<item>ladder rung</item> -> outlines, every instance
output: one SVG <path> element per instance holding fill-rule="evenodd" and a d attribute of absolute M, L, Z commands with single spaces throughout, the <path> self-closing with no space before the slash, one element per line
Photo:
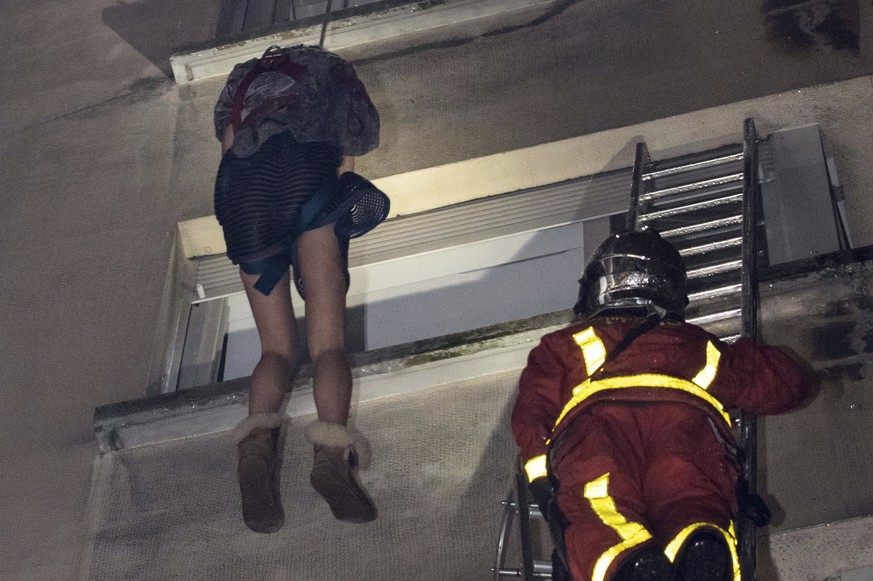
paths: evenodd
<path fill-rule="evenodd" d="M 707 201 L 742 192 L 742 184 L 738 182 L 729 182 L 713 186 L 711 185 L 701 189 L 692 189 L 682 192 L 668 192 L 668 195 L 657 195 L 653 196 L 648 194 L 662 194 L 667 190 L 659 190 L 641 194 L 640 201 L 650 204 L 657 205 L 684 203 L 691 203 L 697 200 Z"/>
<path fill-rule="evenodd" d="M 689 301 L 691 302 L 699 300 L 715 298 L 727 296 L 733 294 L 737 294 L 741 292 L 742 288 L 742 284 L 734 284 L 696 292 L 688 294 Z"/>
<path fill-rule="evenodd" d="M 705 253 L 723 248 L 737 247 L 742 245 L 742 237 L 734 237 L 710 243 L 692 246 L 680 250 L 680 254 L 683 256 L 692 256 Z"/>
<path fill-rule="evenodd" d="M 540 510 L 538 505 L 534 502 L 530 502 L 528 505 L 529 516 L 532 518 L 544 518 Z M 511 507 L 517 510 L 518 506 L 517 501 L 501 501 L 502 505 Z"/>
<path fill-rule="evenodd" d="M 741 314 L 741 309 L 734 309 L 726 311 L 722 311 L 688 319 L 687 322 L 697 325 L 701 325 L 714 322 L 726 320 L 727 319 L 739 317 Z"/>
<path fill-rule="evenodd" d="M 742 193 L 702 202 L 698 202 L 684 206 L 640 214 L 637 219 L 640 221 L 648 221 L 664 217 L 671 216 L 728 204 L 742 201 L 743 197 Z"/>
<path fill-rule="evenodd" d="M 535 578 L 550 578 L 552 573 L 552 565 L 550 561 L 537 560 L 533 560 L 533 573 Z M 500 577 L 522 577 L 523 573 L 522 568 L 502 568 L 498 570 L 492 567 L 491 572 L 497 572 Z"/>
<path fill-rule="evenodd" d="M 741 182 L 743 178 L 743 173 L 737 173 L 709 179 L 652 191 L 643 193 L 640 197 L 640 201 L 647 201 L 674 194 L 703 189 L 709 187 Z"/>
<path fill-rule="evenodd" d="M 713 220 L 662 231 L 661 236 L 665 238 L 677 237 L 706 231 L 729 226 L 741 225 L 743 220 L 741 215 L 738 215 L 729 217 Z"/>
<path fill-rule="evenodd" d="M 643 180 L 649 180 L 695 170 L 708 168 L 735 162 L 742 161 L 743 157 L 743 152 L 722 156 L 699 162 L 692 163 L 646 173 L 641 176 Z"/>
<path fill-rule="evenodd" d="M 687 279 L 694 279 L 716 274 L 740 269 L 742 266 L 742 260 L 735 260 L 704 267 L 697 268 L 687 271 Z"/>

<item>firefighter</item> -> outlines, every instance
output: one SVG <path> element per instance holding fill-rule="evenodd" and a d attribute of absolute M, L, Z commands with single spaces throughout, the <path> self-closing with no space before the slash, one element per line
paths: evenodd
<path fill-rule="evenodd" d="M 739 459 L 727 410 L 735 407 L 757 414 L 777 414 L 798 407 L 811 389 L 811 376 L 783 350 L 742 339 L 728 345 L 698 326 L 683 322 L 687 299 L 685 267 L 678 250 L 652 230 L 611 235 L 594 253 L 583 274 L 575 307 L 578 323 L 546 335 L 530 353 L 512 415 L 512 428 L 522 456 L 530 490 L 546 516 L 557 546 L 556 575 L 563 564 L 574 580 L 657 581 L 738 581 L 740 574 L 735 527 L 738 510 Z"/>

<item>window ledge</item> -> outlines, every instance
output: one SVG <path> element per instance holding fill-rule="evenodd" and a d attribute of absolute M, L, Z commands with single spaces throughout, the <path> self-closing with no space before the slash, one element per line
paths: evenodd
<path fill-rule="evenodd" d="M 572 312 L 568 310 L 441 337 L 351 355 L 356 394 L 355 404 L 388 396 L 411 393 L 431 387 L 523 368 L 529 351 L 543 334 L 563 327 L 572 321 Z M 100 454 L 227 431 L 247 416 L 249 377 L 233 380 L 146 398 L 104 405 L 95 409 L 93 425 Z M 305 365 L 292 385 L 286 408 L 288 417 L 296 417 L 314 414 L 309 367 Z"/>
<path fill-rule="evenodd" d="M 441 4 L 429 6 L 422 2 L 409 3 L 404 6 L 380 10 L 361 16 L 342 17 L 331 21 L 324 47 L 333 51 L 362 46 L 390 39 L 398 39 L 409 35 L 527 9 L 553 5 L 556 0 L 448 0 Z M 176 83 L 184 84 L 200 80 L 227 75 L 236 64 L 259 56 L 272 45 L 289 46 L 299 44 L 317 45 L 320 39 L 321 27 L 321 23 L 273 32 L 267 35 L 238 41 L 191 50 L 182 50 L 169 58 Z"/>

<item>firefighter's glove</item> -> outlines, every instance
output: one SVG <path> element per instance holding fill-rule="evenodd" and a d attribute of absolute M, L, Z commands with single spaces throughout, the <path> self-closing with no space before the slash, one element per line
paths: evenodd
<path fill-rule="evenodd" d="M 737 500 L 740 514 L 749 519 L 756 527 L 760 528 L 768 525 L 772 517 L 772 513 L 763 498 L 758 494 L 750 494 L 748 490 L 747 486 L 741 484 L 738 489 Z"/>
<path fill-rule="evenodd" d="M 539 508 L 542 515 L 548 519 L 550 503 L 554 497 L 554 490 L 548 478 L 544 476 L 535 479 L 528 484 L 528 489 L 531 496 Z"/>
<path fill-rule="evenodd" d="M 547 523 L 554 546 L 557 558 L 563 563 L 564 569 L 569 570 L 566 557 L 565 530 L 569 523 L 558 506 L 555 487 L 548 477 L 544 476 L 536 479 L 529 483 L 528 489 Z"/>

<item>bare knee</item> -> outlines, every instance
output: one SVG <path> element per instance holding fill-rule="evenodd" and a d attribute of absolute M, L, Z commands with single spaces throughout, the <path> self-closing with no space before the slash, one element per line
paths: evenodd
<path fill-rule="evenodd" d="M 290 377 L 295 374 L 299 363 L 296 353 L 290 352 L 283 352 L 266 349 L 262 351 L 261 357 L 259 365 L 266 365 L 274 367 L 284 375 Z"/>
<path fill-rule="evenodd" d="M 338 345 L 327 348 L 310 350 L 310 358 L 313 364 L 317 366 L 323 365 L 334 366 L 348 366 L 348 358 L 345 350 L 342 345 Z"/>

